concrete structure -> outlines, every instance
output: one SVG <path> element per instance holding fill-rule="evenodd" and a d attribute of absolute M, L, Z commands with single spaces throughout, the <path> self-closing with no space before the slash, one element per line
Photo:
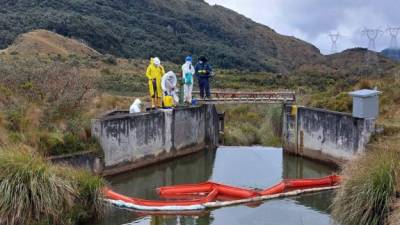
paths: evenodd
<path fill-rule="evenodd" d="M 91 171 L 96 174 L 101 174 L 103 170 L 103 165 L 98 153 L 97 152 L 89 151 L 85 151 L 87 152 L 82 152 L 73 154 L 57 156 L 55 156 L 47 158 L 49 160 L 53 163 L 58 164 L 71 166 L 77 168 L 85 169 Z"/>
<path fill-rule="evenodd" d="M 375 129 L 375 119 L 370 119 L 358 118 L 354 117 L 350 114 L 305 107 L 294 107 L 285 104 L 283 112 L 283 149 L 288 152 L 303 156 L 336 164 L 339 164 L 346 160 L 350 159 L 358 153 L 364 152 L 365 147 L 369 140 Z"/>
<path fill-rule="evenodd" d="M 206 149 L 214 149 L 218 146 L 219 127 L 218 114 L 214 105 L 204 105 L 193 107 L 164 110 L 159 110 L 145 113 L 131 114 L 123 112 L 113 112 L 100 119 L 96 119 L 92 121 L 92 133 L 99 141 L 104 153 L 104 168 L 103 175 L 110 175 L 123 172 L 175 157 Z"/>
<path fill-rule="evenodd" d="M 375 118 L 378 116 L 379 110 L 379 95 L 381 92 L 374 90 L 363 89 L 363 90 L 354 91 L 349 93 L 353 98 L 353 117 L 362 118 Z"/>

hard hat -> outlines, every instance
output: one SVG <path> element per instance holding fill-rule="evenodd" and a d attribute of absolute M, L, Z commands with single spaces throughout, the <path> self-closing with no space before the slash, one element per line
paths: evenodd
<path fill-rule="evenodd" d="M 160 66 L 161 64 L 161 62 L 159 58 L 157 57 L 154 58 L 154 63 L 156 66 Z"/>
<path fill-rule="evenodd" d="M 191 56 L 187 56 L 185 60 L 186 61 L 192 62 L 192 57 Z"/>

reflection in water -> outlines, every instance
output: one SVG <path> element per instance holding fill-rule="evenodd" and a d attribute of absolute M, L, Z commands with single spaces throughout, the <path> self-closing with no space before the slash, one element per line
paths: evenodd
<path fill-rule="evenodd" d="M 110 178 L 109 180 L 114 190 L 125 195 L 149 199 L 157 199 L 155 189 L 161 186 L 173 185 L 173 184 L 196 183 L 202 182 L 209 179 L 211 176 L 215 158 L 215 151 L 204 151 L 199 153 L 174 160 L 154 166 Z"/>
<path fill-rule="evenodd" d="M 291 154 L 283 153 L 282 168 L 283 166 L 282 174 L 282 178 L 314 178 L 323 177 L 331 174 L 334 168 L 326 166 L 321 166 L 321 163 L 320 163 L 292 155 Z M 333 199 L 334 193 L 333 191 L 327 191 L 329 192 L 314 193 L 310 195 L 305 195 L 299 196 L 292 198 L 300 204 L 308 207 L 320 212 L 329 213 L 329 209 L 331 202 L 330 200 Z"/>
<path fill-rule="evenodd" d="M 161 186 L 188 183 L 197 183 L 211 180 L 232 185 L 243 187 L 264 189 L 278 182 L 283 178 L 300 178 L 321 177 L 331 174 L 333 169 L 312 161 L 283 153 L 281 149 L 258 147 L 222 147 L 215 151 L 206 151 L 126 174 L 109 178 L 110 184 L 114 190 L 126 195 L 150 199 L 158 199 L 154 189 Z M 324 192 L 289 198 L 269 201 L 251 207 L 242 205 L 202 212 L 186 212 L 179 215 L 161 215 L 157 212 L 137 212 L 111 207 L 107 212 L 104 219 L 96 224 L 101 225 L 118 225 L 122 224 L 157 225 L 216 225 L 223 224 L 236 225 L 247 224 L 268 225 L 283 224 L 292 225 L 311 224 L 330 225 L 329 206 L 333 196 L 333 192 Z"/>

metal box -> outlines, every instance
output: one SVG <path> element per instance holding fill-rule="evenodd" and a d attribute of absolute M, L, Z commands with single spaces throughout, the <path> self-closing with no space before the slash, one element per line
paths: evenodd
<path fill-rule="evenodd" d="M 379 112 L 379 94 L 382 92 L 375 90 L 374 90 L 365 89 L 356 91 L 348 93 L 353 97 L 353 117 L 360 118 L 375 118 L 378 116 Z"/>

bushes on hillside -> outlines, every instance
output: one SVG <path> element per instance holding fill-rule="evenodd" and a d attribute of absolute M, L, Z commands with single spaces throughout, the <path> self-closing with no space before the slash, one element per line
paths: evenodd
<path fill-rule="evenodd" d="M 3 116 L 6 122 L 0 128 L 3 133 L 8 133 L 7 142 L 15 144 L 22 143 L 31 146 L 46 155 L 53 155 L 80 151 L 91 150 L 97 147 L 97 143 L 87 135 L 82 135 L 87 129 L 88 123 L 88 119 L 81 115 L 85 106 L 91 98 L 94 88 L 95 80 L 91 77 L 82 74 L 79 68 L 73 67 L 66 63 L 48 62 L 39 58 L 35 59 L 27 57 L 7 62 L 0 62 L 0 91 L 8 94 L 5 98 L 0 97 L 0 112 Z"/>
<path fill-rule="evenodd" d="M 312 99 L 309 104 L 313 107 L 322 108 L 324 108 L 330 110 L 342 112 L 351 112 L 352 110 L 352 99 L 348 92 L 342 92 L 335 96 L 329 94 L 319 94 L 312 96 Z"/>
<path fill-rule="evenodd" d="M 132 95 L 133 94 L 141 96 L 147 95 L 148 91 L 147 79 L 143 74 L 142 76 L 131 74 L 115 74 L 110 71 L 106 70 L 102 72 L 102 77 L 98 81 L 97 86 L 100 90 L 105 91 L 112 93 L 120 94 L 124 95 L 128 94 Z"/>
<path fill-rule="evenodd" d="M 204 54 L 208 55 L 214 65 L 224 68 L 237 68 L 257 70 L 276 71 L 277 66 L 265 60 L 268 56 L 273 57 L 277 56 L 275 43 L 271 41 L 271 37 L 263 38 L 257 37 L 265 33 L 261 28 L 259 32 L 243 27 L 244 25 L 252 27 L 257 25 L 242 17 L 238 22 L 242 25 L 230 27 L 231 23 L 225 23 L 226 12 L 210 7 L 197 7 L 197 3 L 187 2 L 189 9 L 178 2 L 175 8 L 161 2 L 143 1 L 111 2 L 106 0 L 88 1 L 78 1 L 66 0 L 61 2 L 49 1 L 33 6 L 29 0 L 22 0 L 14 3 L 5 2 L 2 6 L 3 11 L 0 15 L 0 27 L 4 28 L 0 33 L 0 48 L 5 48 L 13 42 L 18 35 L 36 29 L 46 29 L 68 37 L 84 40 L 101 52 L 123 57 L 148 59 L 152 56 L 157 55 L 163 59 L 180 64 L 185 56 L 191 54 L 196 57 Z M 111 57 L 107 57 L 104 61 L 113 65 L 117 62 Z M 299 46 L 309 50 L 310 47 L 299 43 Z M 196 13 L 190 10 L 189 7 L 196 7 Z M 276 60 L 278 65 L 283 66 L 282 62 Z M 76 9 L 84 9 L 85 13 Z M 16 21 L 24 21 L 22 24 Z"/>
<path fill-rule="evenodd" d="M 108 54 L 106 54 L 103 59 L 102 61 L 105 63 L 112 65 L 117 65 L 118 63 L 116 57 L 112 55 Z"/>
<path fill-rule="evenodd" d="M 4 63 L 0 64 L 0 72 L 2 75 L 0 78 L 0 84 L 5 87 L 12 87 L 13 94 L 24 96 L 29 101 L 45 105 L 46 109 L 50 116 L 56 115 L 59 113 L 63 114 L 77 109 L 84 104 L 94 89 L 94 85 L 93 78 L 82 75 L 78 68 L 71 67 L 67 64 L 55 63 L 45 63 L 31 58 L 26 60 L 19 60 L 8 63 Z"/>

